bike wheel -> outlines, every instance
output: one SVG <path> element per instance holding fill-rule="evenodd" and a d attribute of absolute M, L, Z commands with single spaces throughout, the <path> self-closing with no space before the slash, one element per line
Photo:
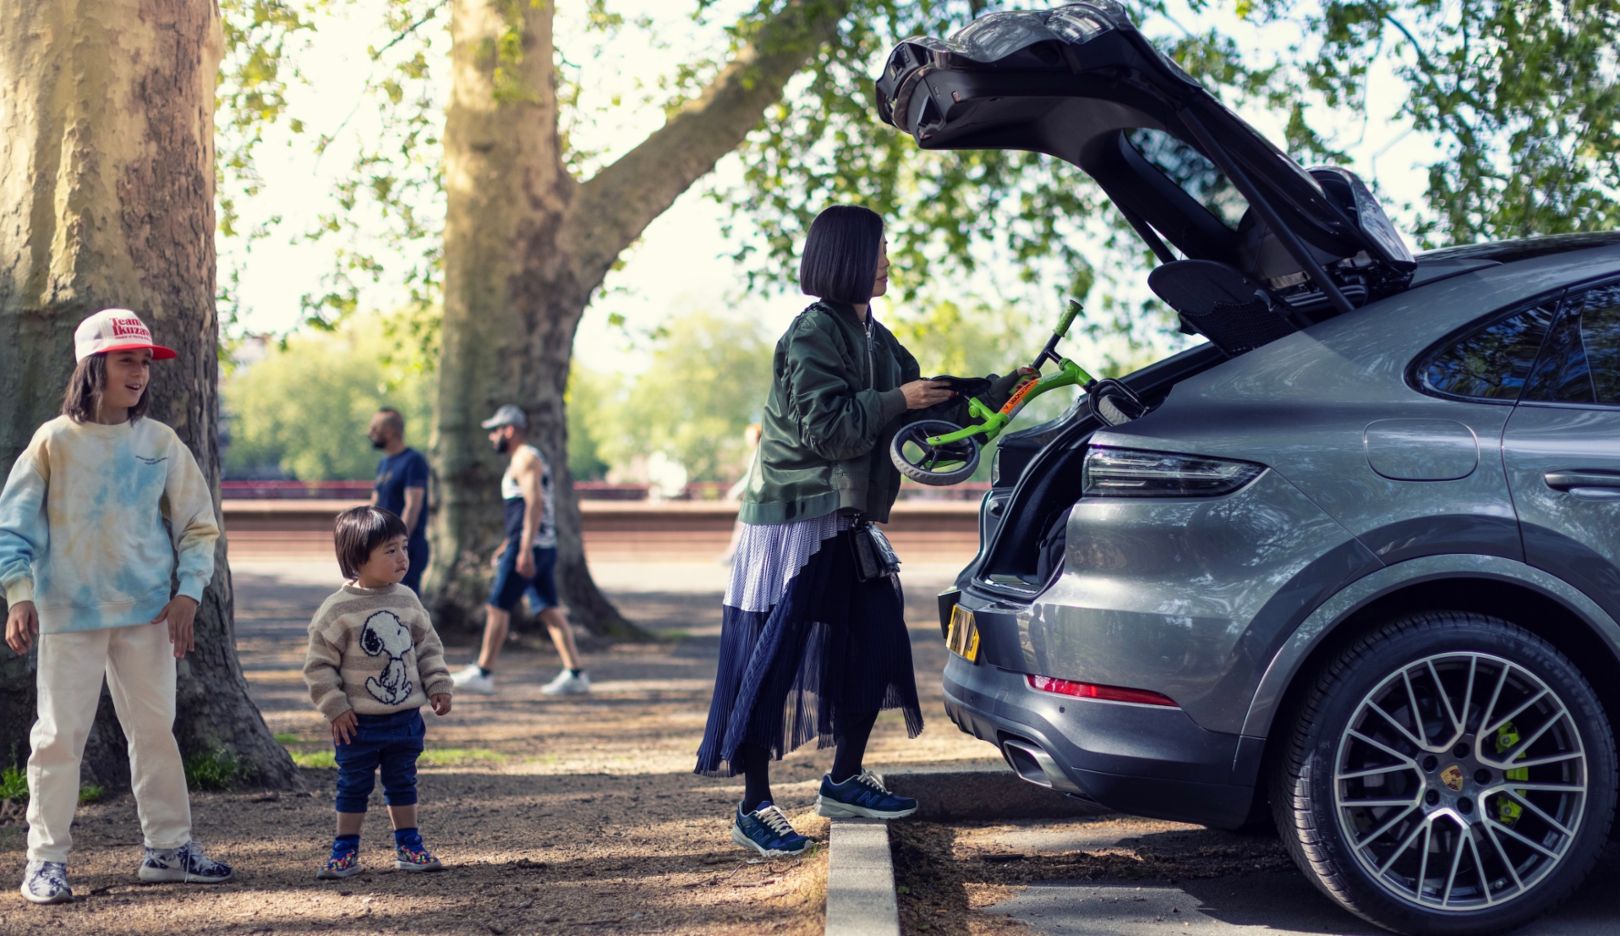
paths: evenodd
<path fill-rule="evenodd" d="M 958 431 L 961 427 L 943 420 L 921 420 L 902 427 L 895 435 L 890 447 L 891 460 L 904 476 L 920 483 L 939 486 L 954 484 L 968 479 L 979 465 L 980 447 L 972 438 L 936 446 L 927 441 L 931 437 Z"/>

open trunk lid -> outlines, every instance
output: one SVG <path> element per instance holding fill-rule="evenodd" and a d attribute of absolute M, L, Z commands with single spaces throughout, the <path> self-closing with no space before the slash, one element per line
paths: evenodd
<path fill-rule="evenodd" d="M 1226 107 L 1137 31 L 1122 7 L 1110 0 L 1093 0 L 1048 11 L 994 13 L 979 18 L 948 39 L 910 38 L 894 47 L 876 84 L 880 118 L 911 135 L 925 149 L 1011 149 L 1044 153 L 1065 160 L 1094 178 L 1163 264 L 1148 278 L 1155 291 L 1182 314 L 1184 328 L 1204 334 L 1227 353 L 1240 353 L 1305 325 L 1406 287 L 1415 266 L 1411 254 L 1366 185 L 1347 169 L 1323 168 L 1306 171 Z"/>

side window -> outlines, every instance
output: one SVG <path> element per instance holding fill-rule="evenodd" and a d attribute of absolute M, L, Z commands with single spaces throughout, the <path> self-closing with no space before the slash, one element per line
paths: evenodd
<path fill-rule="evenodd" d="M 1512 403 L 1516 401 L 1531 371 L 1554 317 L 1554 309 L 1549 305 L 1526 309 L 1492 321 L 1433 351 L 1418 366 L 1415 372 L 1422 389 L 1451 396 Z"/>
<path fill-rule="evenodd" d="M 1570 296 L 1563 305 L 1562 313 L 1549 338 L 1547 351 L 1538 365 L 1525 395 L 1527 401 L 1591 404 L 1620 405 L 1620 284 L 1598 287 Z"/>
<path fill-rule="evenodd" d="M 1610 287 L 1604 289 L 1605 301 L 1588 304 L 1581 315 L 1581 343 L 1586 346 L 1586 363 L 1592 378 L 1592 392 L 1604 406 L 1620 406 L 1620 287 Z"/>

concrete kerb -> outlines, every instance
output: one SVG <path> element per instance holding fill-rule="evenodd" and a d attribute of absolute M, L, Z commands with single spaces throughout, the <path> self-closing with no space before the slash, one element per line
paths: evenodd
<path fill-rule="evenodd" d="M 885 774 L 882 782 L 893 792 L 919 799 L 919 811 L 906 821 L 999 820 L 1087 817 L 1109 812 L 1098 805 L 1025 782 L 1002 764 L 968 769 L 957 767 L 919 768 Z M 830 936 L 899 936 L 898 907 L 890 841 L 886 821 L 837 819 L 831 823 L 826 903 L 826 933 Z"/>

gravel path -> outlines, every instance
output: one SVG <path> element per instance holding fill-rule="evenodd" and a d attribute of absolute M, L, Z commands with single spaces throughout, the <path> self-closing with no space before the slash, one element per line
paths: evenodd
<path fill-rule="evenodd" d="M 689 772 L 704 722 L 718 639 L 722 567 L 708 563 L 599 565 L 597 578 L 628 614 L 661 636 L 656 644 L 586 648 L 595 692 L 587 699 L 549 700 L 537 691 L 556 671 L 556 659 L 542 635 L 529 631 L 504 656 L 499 696 L 459 696 L 448 718 L 428 716 L 430 763 L 420 769 L 421 824 L 426 840 L 450 868 L 443 874 L 409 875 L 392 870 L 386 816 L 377 793 L 361 851 L 374 870 L 339 883 L 313 880 L 330 840 L 333 769 L 305 768 L 306 792 L 276 795 L 252 791 L 193 794 L 197 836 L 216 854 L 238 868 L 238 880 L 216 888 L 138 885 L 133 879 L 141 842 L 132 800 L 127 794 L 80 809 L 72 868 L 78 902 L 44 909 L 0 896 L 0 934 L 104 934 L 142 932 L 249 934 L 337 933 L 492 934 L 574 931 L 669 933 L 818 933 L 822 930 L 826 853 L 795 861 L 752 861 L 729 841 L 728 818 L 742 784 L 698 778 Z M 307 617 L 333 586 L 330 561 L 237 563 L 239 649 L 255 697 L 271 727 L 296 752 L 314 757 L 331 752 L 325 722 L 310 708 L 299 671 Z M 909 611 L 927 731 L 909 742 L 896 715 L 879 719 L 868 761 L 873 767 L 993 760 L 991 749 L 957 732 L 941 712 L 937 677 L 944 653 L 934 618 L 933 595 L 949 579 L 951 566 L 907 566 Z M 831 755 L 805 748 L 777 770 L 776 794 L 802 831 L 825 839 L 826 823 L 813 815 L 814 788 Z M 15 818 L 0 821 L 0 867 L 21 873 L 25 827 Z M 453 667 L 472 658 L 470 640 L 448 651 Z"/>

